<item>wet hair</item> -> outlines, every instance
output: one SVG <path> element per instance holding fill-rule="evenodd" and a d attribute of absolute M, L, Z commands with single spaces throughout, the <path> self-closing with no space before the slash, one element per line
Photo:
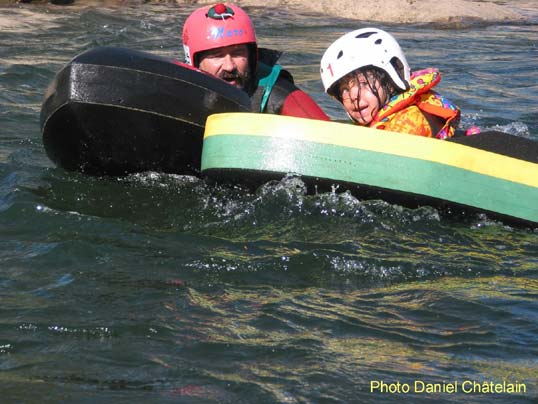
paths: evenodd
<path fill-rule="evenodd" d="M 360 74 L 364 75 L 367 79 L 370 89 L 374 95 L 378 98 L 380 105 L 384 105 L 387 102 L 380 99 L 377 88 L 372 85 L 377 81 L 382 89 L 383 89 L 388 98 L 392 97 L 403 92 L 399 87 L 395 85 L 391 77 L 383 70 L 374 66 L 365 66 L 349 73 L 335 83 L 333 93 L 340 102 L 342 102 L 341 96 L 338 90 L 340 83 L 349 81 L 356 78 Z"/>

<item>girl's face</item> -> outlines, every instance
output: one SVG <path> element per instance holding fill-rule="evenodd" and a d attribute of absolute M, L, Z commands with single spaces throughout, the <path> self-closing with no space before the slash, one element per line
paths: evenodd
<path fill-rule="evenodd" d="M 353 73 L 341 79 L 338 89 L 338 93 L 345 109 L 349 115 L 360 125 L 366 126 L 370 124 L 379 111 L 388 102 L 388 95 L 385 90 L 380 84 L 379 79 L 372 74 Z"/>

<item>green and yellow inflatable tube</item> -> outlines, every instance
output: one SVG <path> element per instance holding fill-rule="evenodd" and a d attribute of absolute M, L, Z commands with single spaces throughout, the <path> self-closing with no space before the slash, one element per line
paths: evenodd
<path fill-rule="evenodd" d="M 313 190 L 322 191 L 338 184 L 340 190 L 348 189 L 360 199 L 380 199 L 410 207 L 425 205 L 462 212 L 483 212 L 511 223 L 538 227 L 538 142 L 499 132 L 492 132 L 446 141 L 360 127 L 344 123 L 322 121 L 266 114 L 244 113 L 223 113 L 209 116 L 206 123 L 202 156 L 202 175 L 210 180 L 231 182 L 251 186 L 258 186 L 271 179 L 279 179 L 290 173 L 299 175 Z"/>

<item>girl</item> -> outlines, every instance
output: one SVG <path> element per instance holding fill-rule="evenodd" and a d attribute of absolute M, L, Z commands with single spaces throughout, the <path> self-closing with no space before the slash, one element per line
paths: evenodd
<path fill-rule="evenodd" d="M 387 32 L 374 28 L 366 28 L 353 31 L 336 40 L 325 52 L 321 60 L 320 72 L 325 92 L 339 100 L 352 120 L 359 125 L 392 131 L 445 139 L 453 136 L 460 116 L 460 110 L 448 100 L 432 90 L 442 79 L 438 69 L 427 69 L 410 74 L 410 67 L 397 41 Z"/>

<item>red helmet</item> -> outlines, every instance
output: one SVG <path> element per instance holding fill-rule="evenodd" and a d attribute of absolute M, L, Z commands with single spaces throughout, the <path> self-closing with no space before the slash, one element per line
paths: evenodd
<path fill-rule="evenodd" d="M 219 3 L 213 6 L 205 6 L 194 11 L 187 19 L 184 24 L 182 37 L 186 63 L 196 67 L 199 65 L 198 54 L 203 51 L 233 45 L 246 44 L 250 45 L 251 55 L 250 66 L 255 67 L 257 55 L 257 50 L 255 30 L 253 25 L 248 15 L 239 7 L 235 5 Z"/>

